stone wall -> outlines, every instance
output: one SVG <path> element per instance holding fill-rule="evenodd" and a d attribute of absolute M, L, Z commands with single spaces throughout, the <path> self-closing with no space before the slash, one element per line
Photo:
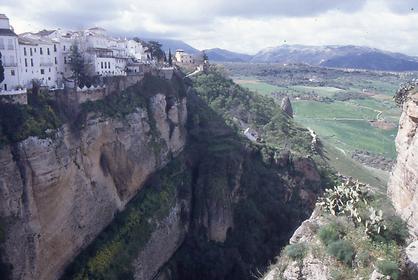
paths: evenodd
<path fill-rule="evenodd" d="M 26 89 L 23 90 L 6 92 L 1 92 L 0 95 L 0 102 L 10 103 L 17 104 L 22 104 L 27 105 L 28 103 L 27 93 Z"/>

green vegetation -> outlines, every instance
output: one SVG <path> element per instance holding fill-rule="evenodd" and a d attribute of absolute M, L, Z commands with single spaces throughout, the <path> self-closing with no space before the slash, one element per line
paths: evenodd
<path fill-rule="evenodd" d="M 294 260 L 302 260 L 305 256 L 307 252 L 307 245 L 304 243 L 298 243 L 296 244 L 292 244 L 285 247 L 284 251 L 287 256 Z"/>
<path fill-rule="evenodd" d="M 337 223 L 331 223 L 327 225 L 326 225 L 319 230 L 318 236 L 323 243 L 327 246 L 334 242 L 339 240 L 341 237 L 341 229 L 337 228 Z"/>
<path fill-rule="evenodd" d="M 1 103 L 0 101 L 0 147 L 5 144 L 13 143 L 24 140 L 30 136 L 37 136 L 43 138 L 50 136 L 49 130 L 54 130 L 60 127 L 64 123 L 64 118 L 59 112 L 58 107 L 54 100 L 50 98 L 44 93 L 40 92 L 40 93 L 30 95 L 30 105 L 11 104 Z"/>
<path fill-rule="evenodd" d="M 289 150 L 300 155 L 306 155 L 312 153 L 309 133 L 307 130 L 297 126 L 291 119 L 284 115 L 280 108 L 272 98 L 260 96 L 235 84 L 232 80 L 225 78 L 222 73 L 213 68 L 208 75 L 199 75 L 194 78 L 194 86 L 198 95 L 209 104 L 210 107 L 223 117 L 230 126 L 240 133 L 247 127 L 260 131 L 261 135 L 269 146 L 270 145 L 276 149 Z"/>
<path fill-rule="evenodd" d="M 137 255 L 139 251 L 146 243 L 149 239 L 158 222 L 165 218 L 176 203 L 178 191 L 187 189 L 190 185 L 190 174 L 180 160 L 174 160 L 157 175 L 154 179 L 150 181 L 138 195 L 130 201 L 123 212 L 117 214 L 112 224 L 105 229 L 88 248 L 81 253 L 67 270 L 62 279 L 133 279 L 133 270 L 130 265 Z"/>
<path fill-rule="evenodd" d="M 351 265 L 355 253 L 353 245 L 348 241 L 346 240 L 337 240 L 327 245 L 327 250 L 329 254 L 335 257 L 340 261 L 347 265 Z"/>
<path fill-rule="evenodd" d="M 396 155 L 394 141 L 397 131 L 397 126 L 400 114 L 400 110 L 392 100 L 392 96 L 402 82 L 411 78 L 406 75 L 388 73 L 366 72 L 346 72 L 341 70 L 302 66 L 261 65 L 257 64 L 226 64 L 225 66 L 241 85 L 264 95 L 276 98 L 279 103 L 284 94 L 291 97 L 295 114 L 295 121 L 316 131 L 321 139 L 325 139 L 331 144 L 343 150 L 349 155 L 356 150 L 368 151 L 393 159 Z M 380 122 L 370 123 L 378 118 Z M 403 94 L 398 92 L 399 100 Z"/>
<path fill-rule="evenodd" d="M 396 262 L 387 260 L 383 260 L 378 262 L 377 265 L 379 272 L 386 276 L 390 276 L 392 280 L 397 280 L 399 277 L 400 272 L 398 264 Z"/>
<path fill-rule="evenodd" d="M 360 105 L 365 102 L 334 102 L 330 104 L 316 101 L 298 101 L 293 103 L 295 115 L 295 120 L 316 131 L 320 137 L 327 140 L 337 147 L 339 147 L 348 153 L 357 149 L 362 150 L 370 151 L 378 154 L 382 154 L 389 158 L 394 158 L 396 155 L 394 140 L 397 133 L 397 129 L 395 124 L 390 129 L 383 129 L 372 126 L 369 121 L 375 120 L 379 112 L 374 109 Z M 393 114 L 389 115 L 391 119 L 399 119 L 399 112 L 392 118 Z"/>

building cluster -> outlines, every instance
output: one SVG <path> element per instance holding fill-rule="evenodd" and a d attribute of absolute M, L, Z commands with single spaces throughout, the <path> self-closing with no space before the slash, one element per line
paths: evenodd
<path fill-rule="evenodd" d="M 66 79 L 73 75 L 70 63 L 70 56 L 73 48 L 77 46 L 79 52 L 82 56 L 85 63 L 87 74 L 94 76 L 123 76 L 140 71 L 141 67 L 144 63 L 149 63 L 150 55 L 146 47 L 140 42 L 134 40 L 111 38 L 104 29 L 96 27 L 81 31 L 45 30 L 35 33 L 24 33 L 17 36 L 5 15 L 0 14 L 0 49 L 2 64 L 4 68 L 4 79 L 0 84 L 0 91 L 12 91 L 31 87 L 34 80 L 42 85 L 51 88 L 60 88 Z"/>

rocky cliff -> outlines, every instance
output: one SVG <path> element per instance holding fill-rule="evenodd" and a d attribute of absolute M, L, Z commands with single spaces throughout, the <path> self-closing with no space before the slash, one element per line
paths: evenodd
<path fill-rule="evenodd" d="M 75 122 L 69 121 L 47 138 L 30 137 L 26 140 L 4 146 L 0 153 L 0 206 L 1 225 L 7 235 L 2 247 L 1 261 L 12 266 L 12 279 L 145 279 L 252 279 L 254 274 L 261 270 L 277 255 L 299 223 L 310 215 L 317 197 L 330 178 L 318 152 L 311 147 L 312 137 L 308 130 L 299 127 L 272 101 L 244 90 L 218 74 L 212 74 L 195 76 L 193 89 L 175 74 L 170 81 L 151 77 L 115 96 L 108 96 L 103 100 L 84 103 Z M 252 143 L 243 137 L 237 126 L 241 123 L 246 123 L 260 130 L 266 143 Z"/>
<path fill-rule="evenodd" d="M 185 125 L 187 118 L 186 98 L 168 82 L 158 81 L 167 87 L 163 89 L 148 90 L 146 81 L 135 86 L 131 90 L 144 95 L 144 106 L 138 106 L 121 118 L 113 117 L 97 112 L 86 112 L 84 120 L 74 129 L 74 124 L 65 124 L 49 138 L 43 139 L 32 137 L 18 143 L 3 146 L 0 151 L 0 216 L 5 236 L 2 259 L 4 263 L 12 264 L 12 279 L 56 279 L 63 271 L 66 265 L 110 223 L 117 212 L 123 210 L 130 199 L 143 187 L 144 183 L 151 174 L 165 165 L 184 148 L 186 137 Z M 176 217 L 175 212 L 169 217 Z"/>
<path fill-rule="evenodd" d="M 396 140 L 396 146 L 398 155 L 396 164 L 392 172 L 388 186 L 388 193 L 396 210 L 409 225 L 412 233 L 418 236 L 418 130 L 418 94 L 415 86 L 408 89 L 407 97 L 403 103 L 403 111 L 399 125 L 399 131 Z"/>

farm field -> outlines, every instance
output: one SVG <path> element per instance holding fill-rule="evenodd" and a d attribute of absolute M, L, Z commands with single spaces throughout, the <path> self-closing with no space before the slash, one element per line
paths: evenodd
<path fill-rule="evenodd" d="M 358 166 L 366 167 L 351 159 L 351 155 L 356 151 L 364 151 L 383 156 L 388 159 L 396 159 L 395 141 L 398 123 L 401 111 L 396 105 L 392 98 L 401 83 L 409 79 L 413 74 L 405 74 L 365 72 L 358 72 L 350 73 L 339 70 L 310 68 L 302 65 L 302 71 L 298 67 L 288 68 L 279 66 L 267 69 L 259 65 L 245 67 L 245 71 L 236 65 L 228 65 L 228 69 L 232 74 L 234 81 L 242 86 L 260 94 L 271 96 L 279 103 L 284 95 L 290 96 L 294 113 L 294 119 L 301 125 L 314 130 L 327 145 L 332 154 L 332 164 L 341 169 L 351 174 L 359 172 Z M 367 181 L 383 185 L 387 177 L 387 172 L 373 169 L 367 170 L 361 169 L 362 174 Z"/>

